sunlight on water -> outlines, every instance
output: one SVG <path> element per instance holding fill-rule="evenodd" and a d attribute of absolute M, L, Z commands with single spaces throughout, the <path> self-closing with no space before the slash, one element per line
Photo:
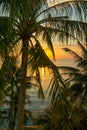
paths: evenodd
<path fill-rule="evenodd" d="M 33 116 L 36 117 L 41 114 L 43 114 L 43 112 L 47 107 L 49 104 L 49 102 L 47 101 L 49 101 L 47 93 L 47 89 L 49 85 L 51 78 L 52 78 L 51 73 L 46 66 L 45 68 L 43 67 L 41 68 L 40 69 L 41 81 L 43 90 L 45 95 L 45 99 L 43 100 L 39 98 L 38 97 L 38 87 L 32 87 L 32 88 L 27 90 L 26 94 L 30 96 L 30 98 L 31 104 L 26 105 L 25 108 L 31 111 Z M 67 66 L 73 66 L 71 67 L 75 66 L 75 63 L 73 61 L 67 60 L 58 60 L 54 62 L 56 63 L 55 64 L 59 66 L 64 66 L 62 65 Z M 6 123 L 4 123 L 4 127 L 6 127 Z M 29 73 L 29 68 L 28 70 L 28 75 Z"/>
<path fill-rule="evenodd" d="M 41 75 L 44 76 L 45 74 L 45 68 L 43 66 L 41 69 Z"/>
<path fill-rule="evenodd" d="M 29 96 L 30 94 L 30 98 L 32 102 L 32 103 L 29 107 L 29 108 L 32 112 L 34 116 L 36 116 L 42 113 L 43 113 L 44 109 L 48 106 L 48 100 L 50 99 L 48 99 L 46 94 L 47 90 L 48 87 L 51 79 L 52 78 L 51 73 L 46 66 L 45 68 L 43 67 L 39 69 L 41 77 L 41 81 L 43 90 L 46 97 L 46 99 L 45 100 L 39 99 L 38 98 L 38 93 L 37 95 L 38 91 L 38 88 L 33 88 L 28 91 Z M 58 66 L 73 66 L 71 67 L 75 66 L 75 63 L 73 61 L 67 60 L 59 60 L 55 61 L 55 64 Z"/>

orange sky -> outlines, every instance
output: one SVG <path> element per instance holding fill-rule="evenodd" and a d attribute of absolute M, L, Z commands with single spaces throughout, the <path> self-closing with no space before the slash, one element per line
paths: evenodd
<path fill-rule="evenodd" d="M 81 54 L 81 52 L 77 45 L 76 41 L 71 40 L 73 41 L 69 41 L 71 42 L 67 44 L 71 44 L 69 45 L 64 46 L 66 44 L 65 42 L 63 46 L 63 42 L 62 44 L 60 41 L 60 43 L 55 40 L 51 42 L 53 42 L 53 43 L 55 54 L 56 61 L 57 60 L 69 60 L 74 58 L 68 53 L 66 52 L 61 48 L 67 47 L 75 51 L 79 54 Z M 42 40 L 42 37 L 39 37 L 39 39 L 41 42 L 42 46 L 47 54 L 51 59 L 53 59 L 52 54 L 50 50 L 47 46 L 47 43 Z"/>
<path fill-rule="evenodd" d="M 55 53 L 55 55 L 56 59 L 61 60 L 70 60 L 74 58 L 70 55 L 70 54 L 66 52 L 62 49 L 64 46 L 55 45 L 54 47 Z M 78 47 L 79 46 L 73 45 L 71 46 L 66 46 L 69 48 L 79 53 L 80 54 L 81 53 Z M 50 50 L 48 49 L 46 48 L 48 47 L 44 47 L 44 49 L 49 57 L 52 59 L 52 54 Z"/>

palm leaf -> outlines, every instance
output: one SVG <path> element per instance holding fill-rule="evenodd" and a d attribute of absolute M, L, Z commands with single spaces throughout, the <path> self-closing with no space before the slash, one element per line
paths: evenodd
<path fill-rule="evenodd" d="M 87 60 L 86 59 L 82 59 L 84 60 L 79 61 L 77 65 L 79 67 L 81 67 L 79 68 L 86 70 L 87 62 Z M 86 69 L 84 69 L 84 68 L 85 68 Z"/>
<path fill-rule="evenodd" d="M 43 13 L 47 15 L 48 14 L 50 14 L 52 17 L 54 13 L 55 14 L 54 17 L 62 14 L 64 16 L 65 15 L 66 16 L 70 16 L 71 15 L 72 17 L 73 14 L 77 16 L 75 17 L 79 16 L 79 19 L 82 19 L 83 16 L 81 16 L 83 10 L 85 14 L 86 17 L 86 13 L 87 1 L 84 0 L 84 1 L 79 0 L 81 1 L 76 0 L 78 1 L 71 1 L 59 3 L 52 6 L 46 9 L 39 14 L 40 15 L 44 14 Z M 76 14 L 74 14 L 73 10 L 77 11 L 76 12 Z"/>
<path fill-rule="evenodd" d="M 87 58 L 87 51 L 86 47 L 79 42 L 78 41 L 78 45 L 82 52 L 82 54 L 83 58 Z"/>
<path fill-rule="evenodd" d="M 75 58 L 76 62 L 80 62 L 79 61 L 83 60 L 83 58 L 77 54 L 77 53 L 72 50 L 68 48 L 62 48 L 67 52 L 68 52 Z"/>
<path fill-rule="evenodd" d="M 36 73 L 36 79 L 39 86 L 38 95 L 39 98 L 43 98 L 44 100 L 45 97 L 41 83 L 40 74 L 39 70 L 37 68 Z"/>
<path fill-rule="evenodd" d="M 54 58 L 55 58 L 55 55 L 53 46 L 50 34 L 49 33 L 47 30 L 44 30 L 43 39 L 46 39 L 48 47 L 49 47 L 52 53 Z"/>
<path fill-rule="evenodd" d="M 78 73 L 79 71 L 79 69 L 73 67 L 67 66 L 58 66 L 58 69 L 64 73 L 64 72 L 67 73 L 65 72 L 69 73 L 68 72 L 74 73 Z"/>

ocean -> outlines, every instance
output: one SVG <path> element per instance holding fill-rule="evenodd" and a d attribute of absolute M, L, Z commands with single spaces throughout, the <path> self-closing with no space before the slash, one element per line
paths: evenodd
<path fill-rule="evenodd" d="M 30 97 L 31 104 L 25 106 L 26 108 L 27 109 L 33 113 L 31 114 L 35 117 L 36 117 L 42 114 L 43 112 L 47 107 L 48 105 L 49 107 L 49 103 L 48 100 L 49 100 L 47 96 L 47 94 L 46 94 L 50 79 L 51 75 L 49 74 L 47 69 L 43 68 L 41 68 L 40 72 L 41 70 L 41 80 L 42 84 L 45 97 L 45 99 L 42 99 L 38 98 L 38 93 L 37 95 L 38 91 L 38 88 L 33 88 L 28 90 L 27 93 Z M 56 60 L 55 62 L 53 61 L 57 66 L 73 66 L 71 67 L 75 66 L 75 62 L 74 64 L 73 60 Z M 3 126 L 1 127 L 4 128 L 8 127 L 8 123 L 5 119 Z M 30 120 L 29 124 L 32 125 L 32 121 Z"/>
<path fill-rule="evenodd" d="M 28 93 L 30 96 L 31 102 L 32 102 L 30 106 L 29 107 L 30 111 L 32 111 L 32 114 L 35 116 L 37 116 L 41 114 L 44 110 L 45 109 L 46 109 L 49 103 L 48 102 L 47 94 L 46 94 L 48 86 L 50 81 L 51 75 L 49 74 L 47 69 L 42 68 L 41 71 L 41 75 L 42 75 L 41 79 L 44 93 L 46 97 L 44 100 L 40 99 L 38 99 L 38 94 L 37 96 L 38 90 L 37 88 L 32 88 L 32 89 L 28 91 Z M 58 60 L 54 62 L 57 66 L 68 66 L 75 67 L 75 64 L 73 60 Z"/>

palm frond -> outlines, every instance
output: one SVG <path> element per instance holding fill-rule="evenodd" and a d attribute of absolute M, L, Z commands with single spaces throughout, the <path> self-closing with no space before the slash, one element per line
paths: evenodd
<path fill-rule="evenodd" d="M 76 62 L 78 62 L 82 60 L 83 60 L 83 58 L 77 54 L 77 53 L 72 50 L 68 48 L 63 48 L 66 52 L 70 53 L 75 59 Z"/>
<path fill-rule="evenodd" d="M 74 96 L 80 96 L 82 93 L 83 92 L 83 88 L 81 82 L 76 81 L 76 82 L 71 85 L 70 88 L 74 93 Z"/>
<path fill-rule="evenodd" d="M 51 23 L 57 22 L 63 20 L 67 20 L 69 18 L 66 16 L 60 16 L 56 17 L 58 16 L 52 17 L 49 16 L 49 17 L 39 20 L 38 21 L 37 23 L 39 24 L 49 23 L 53 22 Z M 50 24 L 48 24 L 48 25 L 49 25 Z"/>
<path fill-rule="evenodd" d="M 81 22 L 82 21 L 68 20 L 61 17 L 61 19 L 55 18 L 54 18 L 51 22 L 49 18 L 49 22 L 43 23 L 47 26 L 42 26 L 42 24 L 39 28 L 39 30 L 43 30 L 43 28 L 47 30 L 48 30 L 48 31 L 51 35 L 53 39 L 56 34 L 57 38 L 57 39 L 64 42 L 64 41 L 68 42 L 68 40 L 72 39 L 78 42 L 76 43 L 78 43 L 80 39 L 81 42 L 85 42 L 87 38 L 87 34 L 86 29 L 87 31 L 86 26 L 87 28 L 87 23 Z"/>
<path fill-rule="evenodd" d="M 4 15 L 7 14 L 8 16 L 8 13 L 10 10 L 11 1 L 9 0 L 0 0 L 0 6 L 1 10 L 0 15 Z"/>
<path fill-rule="evenodd" d="M 58 96 L 56 100 L 55 99 L 54 108 L 54 112 L 57 117 L 54 119 L 56 119 L 55 124 L 54 128 L 55 127 L 57 129 L 64 129 L 63 125 L 61 125 L 63 124 L 61 123 L 65 124 L 66 128 L 65 126 L 65 130 L 68 129 L 69 130 L 73 129 L 72 123 L 74 123 L 75 126 L 77 122 L 78 125 L 79 122 L 77 117 L 76 114 L 75 110 L 73 109 L 71 103 L 70 104 L 71 97 L 71 93 L 68 89 L 64 88 L 62 88 L 62 91 L 60 91 Z M 69 124 L 67 124 L 68 121 Z M 64 121 L 67 120 L 66 122 Z M 60 122 L 62 121 L 62 123 Z M 71 120 L 73 121 L 70 121 Z"/>
<path fill-rule="evenodd" d="M 81 20 L 82 18 L 80 20 L 79 18 L 75 19 L 74 18 L 75 15 L 80 17 L 81 16 L 83 17 L 83 13 L 85 18 L 86 14 L 86 13 L 87 1 L 81 2 L 83 1 L 68 1 L 70 2 L 66 2 L 59 4 L 55 5 L 46 9 L 47 10 L 44 10 L 39 14 L 43 16 L 41 17 L 37 20 L 39 24 L 41 21 L 44 27 L 44 24 L 49 27 L 53 28 L 58 29 L 58 30 L 56 30 L 59 36 L 62 40 L 65 36 L 66 33 L 66 39 L 68 39 L 69 35 L 73 35 L 74 37 L 83 41 L 85 41 L 87 38 L 87 27 L 86 29 L 87 25 L 86 20 Z M 70 18 L 71 14 L 73 14 L 72 18 Z M 63 33 L 58 33 L 58 31 L 59 30 L 60 30 L 59 32 L 63 31 L 61 32 Z M 65 33 L 62 32 L 67 32 Z M 85 2 L 86 4 L 84 4 Z M 74 12 L 75 10 L 75 14 Z M 60 13 L 61 11 L 61 15 Z M 69 16 L 68 14 L 69 12 Z M 77 10 L 79 11 L 76 11 Z M 47 14 L 44 14 L 45 13 Z M 78 14 L 80 15 L 77 15 Z"/>
<path fill-rule="evenodd" d="M 58 69 L 64 73 L 68 72 L 67 73 L 69 72 L 74 73 L 78 73 L 79 71 L 79 69 L 73 67 L 67 66 L 58 66 Z"/>
<path fill-rule="evenodd" d="M 82 1 L 83 0 L 77 1 L 79 0 L 75 1 L 70 1 L 59 3 L 48 8 L 42 11 L 39 15 L 45 14 L 43 15 L 48 16 L 49 15 L 53 17 L 62 15 L 63 16 L 72 16 L 70 17 L 74 16 L 72 17 L 77 18 L 78 15 L 78 19 L 82 20 L 82 19 L 86 18 L 83 16 L 86 16 L 86 12 L 87 2 L 86 0 Z M 82 17 L 83 12 L 84 14 Z M 75 9 L 75 13 L 74 11 Z"/>
<path fill-rule="evenodd" d="M 70 73 L 69 76 L 71 76 L 71 77 L 67 79 L 67 83 L 68 83 L 81 82 L 79 83 L 84 82 L 86 81 L 86 75 L 83 75 L 79 73 L 75 74 L 74 73 Z"/>
<path fill-rule="evenodd" d="M 77 63 L 77 67 L 79 67 L 84 70 L 86 71 L 87 61 L 86 59 L 84 59 L 82 60 Z"/>
<path fill-rule="evenodd" d="M 41 81 L 40 77 L 41 79 L 39 69 L 37 67 L 36 74 L 36 79 L 38 86 L 39 84 L 38 96 L 39 98 L 43 98 L 44 100 L 45 97 L 42 86 Z"/>
<path fill-rule="evenodd" d="M 45 66 L 49 67 L 50 60 L 47 56 L 45 52 L 41 46 L 39 41 L 34 37 L 36 42 L 35 46 L 32 48 L 31 48 L 29 52 L 31 56 L 31 58 L 30 62 L 32 59 L 34 64 L 31 65 L 35 66 L 36 64 L 36 68 L 38 66 L 39 67 L 44 66 L 42 67 L 47 67 Z M 42 58 L 43 56 L 43 60 L 41 60 Z M 32 63 L 32 62 L 31 61 L 31 63 Z"/>
<path fill-rule="evenodd" d="M 87 58 L 87 50 L 85 46 L 86 45 L 84 45 L 79 42 L 78 41 L 78 45 L 82 52 L 82 54 L 83 58 Z"/>
<path fill-rule="evenodd" d="M 55 54 L 53 46 L 52 41 L 50 34 L 47 30 L 44 30 L 43 36 L 43 40 L 44 38 L 45 40 L 47 43 L 47 44 L 51 51 L 53 55 L 53 56 L 55 60 Z"/>
<path fill-rule="evenodd" d="M 2 34 L 6 34 L 7 30 L 9 17 L 4 16 L 0 16 L 0 31 Z"/>
<path fill-rule="evenodd" d="M 66 87 L 66 85 L 65 85 L 63 80 L 58 70 L 57 66 L 52 63 L 52 62 L 48 57 L 38 42 L 36 42 L 35 48 L 32 48 L 31 47 L 31 51 L 29 51 L 32 57 L 30 61 L 31 65 L 33 63 L 34 71 L 35 69 L 36 68 L 42 66 L 44 66 L 45 68 L 45 66 L 51 69 L 52 71 L 53 76 L 52 77 L 51 81 L 49 85 L 49 95 L 51 99 L 51 101 L 57 98 L 58 90 L 62 87 Z M 42 59 L 43 57 L 43 61 L 42 63 Z M 35 57 L 35 61 L 34 59 Z M 33 49 L 33 52 L 32 50 Z"/>

